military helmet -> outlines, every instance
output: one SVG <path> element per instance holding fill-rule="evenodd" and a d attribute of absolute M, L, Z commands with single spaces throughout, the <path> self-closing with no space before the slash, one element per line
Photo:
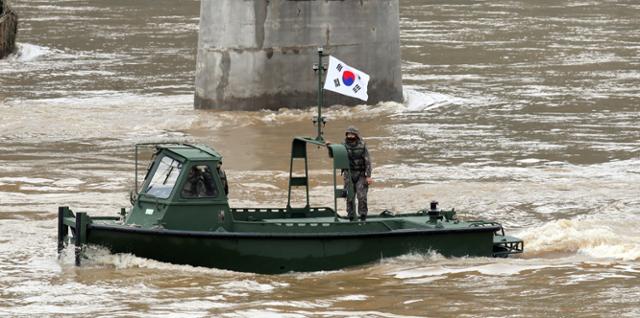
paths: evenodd
<path fill-rule="evenodd" d="M 348 132 L 349 133 L 355 134 L 358 138 L 360 137 L 360 133 L 358 129 L 354 126 L 349 126 L 345 131 L 345 136 Z"/>

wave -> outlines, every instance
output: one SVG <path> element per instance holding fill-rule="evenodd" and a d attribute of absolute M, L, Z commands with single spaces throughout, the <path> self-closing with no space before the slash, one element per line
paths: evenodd
<path fill-rule="evenodd" d="M 184 133 L 201 133 L 228 128 L 282 125 L 293 124 L 310 120 L 316 113 L 316 108 L 268 110 L 243 112 L 237 111 L 194 110 L 192 104 L 193 96 L 189 94 L 164 96 L 151 94 L 143 95 L 132 93 L 104 90 L 102 91 L 87 91 L 58 98 L 36 99 L 9 99 L 1 102 L 0 107 L 5 106 L 8 119 L 11 124 L 0 131 L 12 136 L 55 138 L 62 137 L 113 136 L 120 136 L 128 141 L 132 137 L 146 140 L 155 136 L 163 137 L 185 138 Z M 462 104 L 464 100 L 442 94 L 408 89 L 405 92 L 406 99 L 404 103 L 384 102 L 374 105 L 359 105 L 352 107 L 337 105 L 322 110 L 329 121 L 350 121 L 377 118 L 432 110 L 437 108 Z M 33 61 L 52 53 L 55 50 L 30 44 L 22 44 L 20 50 L 12 59 L 23 61 Z M 70 123 L 63 128 L 53 133 L 45 123 L 56 121 Z M 27 114 L 30 120 L 26 125 L 20 119 Z M 61 133 L 65 136 L 54 136 Z"/>
<path fill-rule="evenodd" d="M 381 102 L 374 105 L 366 105 L 364 104 L 352 106 L 334 105 L 323 108 L 323 115 L 327 117 L 329 121 L 336 120 L 347 120 L 377 118 L 375 117 L 398 115 L 405 113 L 411 113 L 428 111 L 452 105 L 461 105 L 468 102 L 464 99 L 435 92 L 422 91 L 412 88 L 405 88 L 404 93 L 405 99 L 403 103 L 391 102 Z M 270 125 L 306 121 L 315 116 L 318 107 L 314 106 L 303 109 L 293 109 L 283 108 L 274 111 L 266 110 L 239 113 L 234 111 L 222 112 L 218 112 L 216 116 L 221 116 L 226 118 L 233 117 L 234 126 L 241 122 L 248 126 L 257 122 Z"/>
<path fill-rule="evenodd" d="M 640 223 L 640 213 L 631 214 L 627 213 L 623 215 L 618 214 L 612 215 L 601 214 L 597 215 L 580 216 L 570 219 L 554 220 L 537 227 L 527 229 L 516 235 L 522 238 L 525 242 L 526 257 L 542 256 L 555 253 L 572 253 L 598 259 L 614 259 L 626 261 L 635 261 L 640 259 L 640 231 L 635 225 Z"/>
<path fill-rule="evenodd" d="M 129 144 L 142 141 L 184 139 L 186 135 L 181 131 L 191 126 L 193 121 L 198 120 L 198 115 L 190 106 L 191 95 L 162 96 L 121 93 L 110 91 L 84 92 L 85 96 L 72 96 L 60 98 L 25 100 L 21 99 L 6 100 L 0 104 L 8 124 L 0 127 L 0 134 L 9 139 L 51 141 L 66 139 L 85 139 L 89 138 L 104 139 L 106 135 L 111 139 L 117 139 Z M 53 131 L 50 126 L 50 122 L 65 123 Z M 26 116 L 29 120 L 25 121 Z"/>
<path fill-rule="evenodd" d="M 216 276 L 232 276 L 236 277 L 244 275 L 250 276 L 255 274 L 246 274 L 219 269 L 174 264 L 157 261 L 129 254 L 112 254 L 108 249 L 95 246 L 88 246 L 83 255 L 87 258 L 83 262 L 83 266 L 111 266 L 117 269 L 127 269 L 136 268 L 158 270 L 162 270 L 186 273 L 193 273 L 212 274 Z M 65 248 L 62 259 L 62 262 L 70 266 L 75 260 L 73 253 L 73 246 Z M 266 290 L 268 288 L 263 286 Z"/>
<path fill-rule="evenodd" d="M 27 62 L 34 61 L 51 54 L 60 51 L 46 47 L 28 43 L 16 43 L 16 52 L 8 56 L 8 60 L 10 61 Z"/>
<path fill-rule="evenodd" d="M 451 105 L 461 105 L 466 103 L 464 99 L 435 92 L 431 92 L 425 91 L 425 92 L 410 88 L 404 88 L 404 95 L 405 99 L 403 103 L 404 107 L 403 111 L 414 112 L 423 111 L 427 111 Z"/>

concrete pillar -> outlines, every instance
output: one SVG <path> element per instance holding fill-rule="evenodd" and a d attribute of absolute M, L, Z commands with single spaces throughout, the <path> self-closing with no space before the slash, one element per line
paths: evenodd
<path fill-rule="evenodd" d="M 15 44 L 17 31 L 18 21 L 18 15 L 10 9 L 6 1 L 0 0 L 0 60 L 15 51 Z"/>
<path fill-rule="evenodd" d="M 323 46 L 326 52 L 371 75 L 369 86 L 369 105 L 382 101 L 402 101 L 401 70 L 399 32 L 399 0 L 202 0 L 195 84 L 195 107 L 234 110 L 276 109 L 282 107 L 298 108 L 317 105 L 317 80 L 311 66 L 317 59 L 316 47 Z M 341 104 L 346 105 L 362 104 L 359 100 L 342 96 L 331 92 L 325 92 L 325 105 Z"/>

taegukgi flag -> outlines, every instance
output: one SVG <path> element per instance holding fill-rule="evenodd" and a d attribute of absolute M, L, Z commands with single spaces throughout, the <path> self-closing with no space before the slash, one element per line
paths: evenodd
<path fill-rule="evenodd" d="M 349 66 L 343 62 L 331 56 L 329 58 L 329 65 L 325 82 L 324 89 L 363 100 L 364 101 L 368 100 L 367 88 L 369 79 L 369 75 L 354 68 Z"/>

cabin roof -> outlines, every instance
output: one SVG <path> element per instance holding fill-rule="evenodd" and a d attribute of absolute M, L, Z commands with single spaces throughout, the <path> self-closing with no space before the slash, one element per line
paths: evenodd
<path fill-rule="evenodd" d="M 200 145 L 183 144 L 181 145 L 177 145 L 163 146 L 158 148 L 165 149 L 178 155 L 189 160 L 221 160 L 222 156 L 218 152 L 213 149 L 209 147 Z"/>

